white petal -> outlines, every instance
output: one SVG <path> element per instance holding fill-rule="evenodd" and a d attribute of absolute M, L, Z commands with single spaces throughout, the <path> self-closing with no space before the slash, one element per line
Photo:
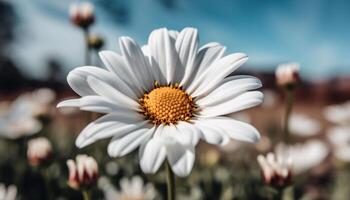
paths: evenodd
<path fill-rule="evenodd" d="M 67 99 L 69 100 L 60 101 L 62 102 L 58 103 L 57 108 L 66 107 L 80 107 L 80 99 Z"/>
<path fill-rule="evenodd" d="M 137 97 L 134 92 L 134 91 L 129 88 L 123 81 L 114 74 L 106 70 L 96 67 L 88 66 L 84 66 L 86 67 L 80 67 L 73 70 L 68 74 L 67 79 L 68 82 L 70 86 L 75 92 L 81 96 L 94 95 L 96 95 L 96 92 L 91 89 L 87 82 L 87 77 L 90 76 L 101 79 L 102 80 L 110 85 L 117 90 L 121 92 L 131 98 L 136 99 L 137 99 Z"/>
<path fill-rule="evenodd" d="M 260 138 L 260 134 L 259 133 L 254 127 L 249 124 L 239 121 L 226 117 L 215 117 L 217 118 L 201 119 L 203 123 L 207 124 L 207 125 L 215 127 L 215 126 L 220 127 L 221 131 L 222 130 L 229 136 L 233 139 L 246 142 L 254 143 L 258 142 Z"/>
<path fill-rule="evenodd" d="M 199 112 L 198 116 L 203 117 L 213 117 L 217 116 L 226 115 L 232 113 L 252 107 L 253 107 L 262 103 L 263 99 L 263 95 L 261 92 L 257 91 L 250 91 L 242 94 L 234 98 L 223 103 L 212 106 L 205 107 Z"/>
<path fill-rule="evenodd" d="M 195 67 L 195 65 L 194 65 L 197 54 L 199 38 L 198 37 L 198 33 L 197 29 L 191 28 L 184 28 L 180 33 L 177 38 L 175 45 L 178 53 L 181 64 L 176 69 L 176 82 L 180 82 L 180 85 L 184 85 L 188 80 L 190 78 L 193 71 Z"/>
<path fill-rule="evenodd" d="M 135 96 L 139 96 L 143 94 L 143 90 L 141 85 L 139 84 L 135 75 L 131 70 L 129 66 L 125 63 L 124 58 L 120 55 L 112 51 L 100 51 L 99 55 L 104 64 L 108 69 L 108 70 L 112 72 L 122 80 L 127 86 L 127 88 L 131 88 L 131 90 L 137 95 Z"/>
<path fill-rule="evenodd" d="M 119 45 L 125 62 L 128 67 L 129 65 L 129 70 L 135 75 L 136 79 L 135 81 L 146 91 L 149 91 L 153 86 L 153 82 L 154 78 L 152 74 L 152 73 L 149 72 L 150 68 L 149 64 L 144 55 L 139 45 L 132 39 L 128 37 L 121 37 L 119 40 Z"/>
<path fill-rule="evenodd" d="M 185 177 L 189 175 L 193 167 L 195 158 L 194 148 L 192 146 L 190 147 L 184 146 L 177 143 L 173 143 L 175 144 L 168 144 L 167 147 L 167 157 L 172 170 L 177 176 L 181 177 Z"/>
<path fill-rule="evenodd" d="M 167 84 L 174 83 L 175 73 L 176 68 L 180 64 L 179 61 L 178 55 L 175 48 L 175 45 L 171 38 L 167 29 L 163 28 L 162 29 L 158 29 L 153 31 L 150 35 L 148 43 L 149 48 L 152 56 L 155 63 L 152 63 L 152 65 L 157 65 L 159 68 L 162 74 L 166 79 L 166 83 L 160 83 L 163 84 Z"/>
<path fill-rule="evenodd" d="M 98 140 L 118 135 L 121 136 L 143 126 L 149 122 L 145 121 L 141 115 L 135 112 L 129 111 L 121 111 L 116 113 L 108 114 L 94 121 L 84 128 L 76 140 L 76 145 L 80 148 L 84 147 Z"/>
<path fill-rule="evenodd" d="M 217 126 L 211 126 L 205 123 L 205 121 L 201 120 L 194 120 L 195 125 L 201 132 L 201 137 L 202 139 L 210 144 L 221 145 L 227 145 L 230 140 L 230 139 L 226 133 Z"/>
<path fill-rule="evenodd" d="M 195 60 L 193 72 L 192 72 L 190 80 L 195 80 L 212 64 L 223 56 L 226 48 L 222 46 L 218 43 L 209 43 L 201 47 L 198 52 Z M 184 85 L 186 88 L 194 83 L 189 83 Z M 190 87 L 192 88 L 190 92 L 196 88 L 194 86 Z"/>
<path fill-rule="evenodd" d="M 125 155 L 129 153 L 135 149 L 142 143 L 147 142 L 148 139 L 150 139 L 155 130 L 155 127 L 152 127 L 146 126 L 129 133 L 129 134 L 122 137 L 118 136 L 113 137 L 113 138 L 109 145 L 108 146 L 108 154 L 113 157 L 120 157 Z"/>
<path fill-rule="evenodd" d="M 116 112 L 121 110 L 125 110 L 128 108 L 126 108 L 122 105 L 114 104 L 116 103 L 112 102 L 108 99 L 102 96 L 84 96 L 84 97 L 77 99 L 71 99 L 60 102 L 57 106 L 58 108 L 65 107 L 79 107 L 81 110 L 94 112 L 101 113 L 109 113 Z"/>
<path fill-rule="evenodd" d="M 176 126 L 176 131 L 174 136 L 179 143 L 186 146 L 196 146 L 200 138 L 201 134 L 200 130 L 196 128 L 193 124 L 186 122 L 182 122 L 180 121 Z"/>
<path fill-rule="evenodd" d="M 234 53 L 236 54 L 231 54 L 220 59 L 216 61 L 205 70 L 199 77 L 195 79 L 193 83 L 188 90 L 188 92 L 194 92 L 190 94 L 193 97 L 197 97 L 201 95 L 204 95 L 213 89 L 226 77 L 243 64 L 245 63 L 248 58 L 245 54 L 241 53 Z"/>
<path fill-rule="evenodd" d="M 89 85 L 97 94 L 105 97 L 109 99 L 117 104 L 120 104 L 127 108 L 138 111 L 139 109 L 139 105 L 136 101 L 124 94 L 114 88 L 110 85 L 97 78 L 95 78 L 91 76 L 90 75 L 87 79 Z"/>
<path fill-rule="evenodd" d="M 166 147 L 165 149 L 163 138 L 158 137 L 160 138 L 154 138 L 150 140 L 146 143 L 140 148 L 140 164 L 141 168 L 144 173 L 155 173 L 159 168 L 162 164 L 164 160 L 166 157 Z M 159 126 L 156 131 L 162 131 L 162 129 L 159 129 Z"/>
<path fill-rule="evenodd" d="M 226 102 L 247 91 L 256 89 L 261 87 L 262 85 L 260 80 L 254 77 L 250 76 L 238 75 L 240 76 L 235 76 L 229 77 L 224 79 L 223 83 L 206 96 L 197 100 L 196 99 L 196 104 L 200 107 L 211 106 Z"/>

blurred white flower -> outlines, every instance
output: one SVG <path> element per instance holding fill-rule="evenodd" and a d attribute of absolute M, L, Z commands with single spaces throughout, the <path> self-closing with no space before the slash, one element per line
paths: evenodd
<path fill-rule="evenodd" d="M 349 101 L 342 104 L 334 105 L 327 106 L 324 110 L 324 115 L 327 120 L 333 123 L 340 125 L 349 125 L 350 123 L 350 101 Z"/>
<path fill-rule="evenodd" d="M 47 88 L 43 88 L 32 91 L 34 92 L 27 92 L 22 94 L 14 100 L 12 104 L 6 106 L 5 107 L 3 103 L 1 107 L 0 120 L 0 135 L 10 139 L 16 139 L 25 136 L 34 134 L 40 131 L 42 127 L 41 122 L 36 118 L 43 117 L 50 117 L 52 109 L 52 104 L 55 99 L 56 95 L 54 91 Z"/>
<path fill-rule="evenodd" d="M 7 188 L 3 183 L 0 183 L 0 200 L 15 200 L 17 195 L 17 187 L 13 185 L 9 185 Z"/>
<path fill-rule="evenodd" d="M 290 145 L 281 144 L 277 145 L 276 150 L 277 154 L 279 152 L 288 153 L 290 158 L 292 161 L 292 170 L 293 174 L 300 174 L 309 170 L 317 166 L 323 162 L 328 155 L 330 150 L 328 146 L 323 142 L 319 140 L 315 139 L 312 139 L 302 144 L 298 144 Z"/>
<path fill-rule="evenodd" d="M 333 153 L 336 158 L 342 161 L 346 162 L 350 162 L 350 126 L 338 126 L 340 127 L 335 127 L 330 129 L 327 134 L 327 136 L 332 145 L 333 149 Z"/>
<path fill-rule="evenodd" d="M 76 145 L 81 148 L 105 138 L 113 137 L 108 147 L 109 156 L 116 157 L 124 156 L 140 146 L 139 153 L 141 169 L 146 173 L 156 173 L 166 158 L 170 164 L 173 172 L 178 176 L 183 177 L 189 175 L 193 167 L 195 156 L 194 149 L 200 138 L 211 144 L 220 145 L 226 144 L 232 139 L 248 142 L 258 142 L 260 135 L 257 130 L 250 125 L 225 116 L 257 105 L 262 102 L 263 94 L 254 90 L 261 87 L 261 81 L 251 76 L 235 76 L 227 77 L 247 60 L 247 56 L 241 52 L 224 56 L 225 48 L 218 43 L 210 43 L 198 49 L 198 31 L 193 28 L 185 28 L 180 32 L 172 31 L 162 28 L 153 31 L 150 35 L 148 44 L 142 48 L 132 39 L 128 37 L 121 37 L 119 41 L 121 54 L 109 51 L 104 51 L 100 53 L 101 58 L 108 70 L 95 67 L 79 67 L 70 72 L 67 78 L 71 88 L 82 98 L 62 101 L 57 107 L 78 107 L 83 110 L 107 114 L 90 124 L 85 128 L 76 140 Z"/>
<path fill-rule="evenodd" d="M 110 162 L 107 162 L 105 166 L 105 170 L 108 175 L 113 176 L 117 174 L 119 170 L 119 167 L 117 163 L 113 161 L 108 161 Z"/>
<path fill-rule="evenodd" d="M 303 114 L 298 113 L 294 113 L 290 116 L 289 127 L 291 134 L 292 134 L 305 137 L 313 136 L 319 134 L 322 128 L 322 126 L 320 122 L 310 117 Z"/>
<path fill-rule="evenodd" d="M 85 155 L 78 155 L 77 154 L 75 162 L 74 160 L 69 160 L 68 159 L 67 164 L 69 171 L 68 185 L 72 188 L 75 189 L 79 189 L 82 187 L 87 187 L 92 185 L 96 183 L 99 174 L 98 165 L 95 159 L 92 157 Z"/>
<path fill-rule="evenodd" d="M 277 84 L 284 87 L 285 86 L 291 86 L 295 84 L 299 81 L 299 67 L 300 67 L 298 63 L 287 63 L 283 64 L 280 64 L 277 68 L 275 73 L 277 81 Z"/>
<path fill-rule="evenodd" d="M 70 5 L 69 11 L 70 19 L 72 23 L 83 28 L 87 28 L 88 27 L 95 21 L 94 9 L 94 5 L 88 2 L 83 2 L 81 3 L 74 3 Z"/>
<path fill-rule="evenodd" d="M 51 114 L 52 108 L 52 104 L 54 101 L 56 97 L 56 93 L 52 90 L 47 88 L 41 88 L 31 92 L 27 92 L 22 94 L 13 102 L 11 107 L 10 112 L 14 112 L 14 113 L 23 115 L 33 117 L 47 116 Z"/>
<path fill-rule="evenodd" d="M 289 153 L 285 153 L 279 152 L 275 154 L 273 153 L 268 153 L 266 156 L 260 155 L 257 158 L 259 164 L 261 168 L 262 176 L 265 183 L 265 184 L 274 186 L 279 187 L 283 187 L 288 185 L 291 183 L 292 175 L 291 169 L 292 165 L 292 161 L 288 154 Z"/>
<path fill-rule="evenodd" d="M 271 107 L 275 106 L 275 105 L 277 101 L 277 97 L 276 93 L 272 90 L 268 90 L 268 89 L 263 91 L 264 95 L 264 100 L 262 104 L 263 107 Z"/>
<path fill-rule="evenodd" d="M 141 177 L 137 176 L 134 176 L 130 179 L 126 178 L 122 178 L 120 181 L 120 190 L 118 190 L 112 185 L 108 179 L 108 178 L 104 177 L 100 178 L 98 183 L 99 187 L 103 190 L 104 194 L 106 200 L 117 200 L 115 199 L 122 200 L 152 200 L 156 198 L 157 193 L 154 187 L 151 183 L 147 183 L 145 186 Z"/>
<path fill-rule="evenodd" d="M 28 144 L 27 157 L 29 161 L 29 162 L 32 166 L 36 166 L 44 164 L 51 158 L 52 154 L 52 147 L 51 143 L 47 138 L 43 137 L 39 137 L 39 138 L 32 139 L 28 141 Z"/>

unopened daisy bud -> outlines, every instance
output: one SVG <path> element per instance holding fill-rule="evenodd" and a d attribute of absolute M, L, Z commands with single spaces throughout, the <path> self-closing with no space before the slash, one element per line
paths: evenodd
<path fill-rule="evenodd" d="M 92 157 L 85 155 L 78 155 L 75 161 L 73 160 L 69 160 L 68 159 L 67 164 L 69 171 L 69 175 L 68 184 L 71 188 L 76 189 L 86 188 L 91 186 L 95 184 L 97 180 L 98 176 L 98 166 L 96 160 Z"/>
<path fill-rule="evenodd" d="M 270 185 L 276 187 L 283 187 L 288 186 L 291 182 L 292 173 L 291 172 L 292 162 L 291 164 L 291 159 L 287 157 L 286 158 L 280 157 L 276 157 L 275 153 L 268 153 L 266 156 L 260 155 L 257 158 L 259 164 L 261 168 L 262 177 L 265 184 Z"/>
<path fill-rule="evenodd" d="M 43 137 L 39 137 L 39 138 L 32 139 L 28 141 L 27 157 L 30 164 L 30 165 L 35 166 L 39 166 L 47 164 L 50 159 L 51 159 L 52 155 L 52 146 L 50 142 L 47 138 Z"/>
<path fill-rule="evenodd" d="M 88 43 L 90 48 L 97 50 L 100 50 L 104 44 L 104 41 L 102 37 L 98 35 L 90 35 L 88 39 Z"/>
<path fill-rule="evenodd" d="M 299 82 L 299 64 L 297 63 L 285 63 L 287 64 L 282 64 L 277 67 L 276 71 L 276 75 L 277 83 L 279 86 L 286 87 L 292 87 L 297 83 Z"/>
<path fill-rule="evenodd" d="M 72 23 L 78 26 L 83 28 L 87 28 L 94 22 L 95 18 L 94 11 L 94 7 L 91 3 L 85 2 L 78 4 L 71 4 L 69 11 L 70 19 Z"/>

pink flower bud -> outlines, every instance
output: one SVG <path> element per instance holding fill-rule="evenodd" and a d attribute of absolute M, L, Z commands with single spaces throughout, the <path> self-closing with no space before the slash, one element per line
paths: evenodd
<path fill-rule="evenodd" d="M 76 161 L 72 160 L 67 160 L 67 164 L 69 171 L 69 175 L 68 184 L 71 188 L 75 189 L 79 189 L 83 187 L 88 187 L 96 183 L 98 176 L 98 165 L 95 159 L 92 157 L 85 155 L 77 155 L 76 157 Z"/>
<path fill-rule="evenodd" d="M 285 86 L 292 86 L 299 82 L 299 64 L 297 63 L 285 63 L 287 64 L 282 64 L 277 67 L 276 72 L 277 85 L 284 87 Z"/>
<path fill-rule="evenodd" d="M 43 137 L 38 137 L 40 138 L 31 139 L 28 143 L 27 157 L 29 162 L 32 166 L 39 166 L 44 164 L 48 161 L 49 161 L 52 155 L 52 146 L 49 140 Z"/>
<path fill-rule="evenodd" d="M 266 156 L 260 155 L 257 158 L 259 164 L 261 168 L 262 177 L 265 184 L 270 185 L 276 187 L 284 187 L 290 184 L 291 183 L 292 173 L 291 174 L 292 168 L 291 170 L 292 164 L 291 159 L 288 157 L 277 156 L 273 153 L 268 153 Z"/>
<path fill-rule="evenodd" d="M 69 11 L 70 19 L 72 23 L 83 28 L 87 28 L 88 27 L 94 22 L 95 18 L 94 11 L 94 7 L 91 3 L 85 2 L 78 4 L 71 4 Z"/>

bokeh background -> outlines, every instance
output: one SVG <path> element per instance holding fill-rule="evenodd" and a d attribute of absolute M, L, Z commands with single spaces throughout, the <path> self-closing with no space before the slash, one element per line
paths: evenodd
<path fill-rule="evenodd" d="M 153 29 L 163 27 L 180 30 L 189 26 L 199 28 L 201 45 L 213 41 L 226 45 L 228 53 L 243 52 L 249 55 L 249 61 L 234 74 L 251 74 L 261 79 L 266 99 L 262 106 L 237 114 L 244 120 L 251 122 L 263 135 L 264 140 L 256 145 L 234 144 L 222 150 L 205 144 L 199 145 L 198 161 L 191 177 L 180 181 L 179 191 L 185 199 L 270 199 L 273 192 L 262 185 L 256 155 L 272 151 L 280 138 L 281 126 L 285 104 L 284 92 L 276 85 L 275 70 L 278 64 L 288 62 L 299 62 L 301 81 L 295 91 L 294 121 L 291 130 L 296 133 L 291 140 L 295 143 L 304 144 L 311 140 L 323 141 L 327 149 L 326 155 L 318 162 L 301 173 L 295 176 L 294 195 L 295 199 L 348 199 L 350 194 L 346 177 L 350 177 L 348 161 L 333 157 L 333 144 L 329 140 L 329 130 L 339 125 L 329 120 L 329 115 L 325 114 L 328 106 L 345 103 L 350 97 L 350 61 L 349 57 L 350 31 L 350 2 L 346 0 L 266 0 L 127 0 L 97 0 L 89 2 L 94 3 L 96 21 L 90 33 L 99 34 L 105 40 L 102 49 L 118 51 L 118 36 L 130 36 L 141 44 L 146 43 L 148 35 Z M 86 113 L 69 111 L 63 113 L 55 109 L 56 102 L 75 95 L 66 82 L 66 74 L 76 67 L 84 65 L 84 40 L 82 30 L 70 23 L 69 14 L 69 5 L 77 1 L 63 0 L 0 0 L 0 102 L 11 102 L 25 92 L 31 92 L 39 88 L 51 88 L 57 96 L 51 103 L 49 122 L 44 122 L 44 128 L 37 134 L 50 138 L 57 152 L 55 164 L 51 166 L 51 193 L 62 199 L 81 199 L 80 194 L 66 186 L 67 172 L 65 161 L 79 153 L 88 153 L 97 159 L 103 175 L 108 176 L 114 187 L 119 188 L 119 181 L 122 177 L 141 176 L 145 182 L 154 181 L 161 200 L 165 189 L 162 172 L 159 176 L 146 176 L 142 174 L 137 164 L 135 155 L 120 159 L 112 159 L 107 156 L 105 146 L 107 141 L 103 141 L 94 146 L 81 150 L 74 147 L 74 139 L 86 122 Z M 7 184 L 17 184 L 19 199 L 46 199 L 45 193 L 33 193 L 42 189 L 43 177 L 30 167 L 12 168 L 19 163 L 8 152 L 22 152 L 19 144 L 23 139 L 11 140 L 1 137 L 0 164 L 0 182 Z M 96 52 L 92 51 L 92 65 L 103 66 Z M 103 200 L 103 190 L 95 188 L 94 198 Z M 350 109 L 343 109 L 348 118 Z M 20 181 L 18 176 L 26 178 Z M 298 152 L 298 156 L 303 157 L 302 153 Z M 349 127 L 347 123 L 341 127 Z M 317 149 L 315 155 L 320 154 Z"/>

